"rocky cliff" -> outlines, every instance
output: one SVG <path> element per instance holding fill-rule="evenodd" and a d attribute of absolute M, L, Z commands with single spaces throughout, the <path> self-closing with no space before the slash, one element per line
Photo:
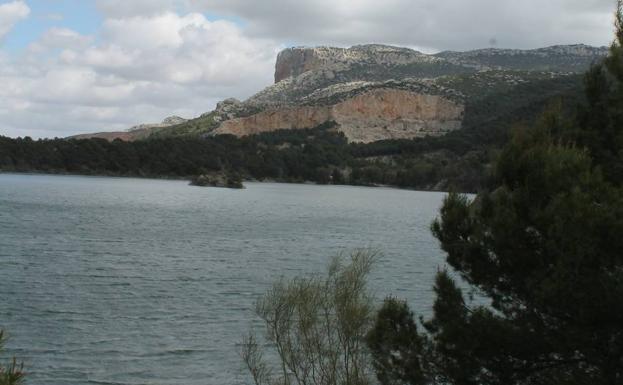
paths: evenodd
<path fill-rule="evenodd" d="M 218 104 L 216 109 L 190 121 L 174 119 L 158 125 L 138 126 L 128 132 L 95 134 L 90 136 L 135 140 L 153 136 L 199 135 L 208 136 L 227 134 L 242 136 L 283 129 L 300 129 L 316 127 L 330 122 L 352 142 L 369 142 L 377 140 L 441 135 L 460 128 L 469 105 L 501 92 L 508 94 L 514 87 L 531 82 L 538 82 L 585 71 L 593 63 L 607 55 L 607 49 L 580 45 L 551 47 L 534 50 L 514 50 L 490 49 L 462 52 L 442 52 L 431 56 L 411 49 L 381 45 L 360 45 L 349 48 L 322 47 L 310 48 L 288 48 L 278 55 L 275 67 L 275 83 L 244 101 L 228 99 Z"/>
<path fill-rule="evenodd" d="M 315 127 L 330 121 L 337 124 L 337 130 L 343 133 L 350 142 L 368 142 L 387 139 L 406 139 L 427 136 L 437 136 L 461 128 L 466 103 L 502 90 L 506 91 L 520 84 L 585 71 L 593 62 L 606 55 L 607 49 L 584 46 L 558 46 L 535 50 L 481 50 L 466 52 L 445 52 L 435 55 L 427 55 L 411 49 L 379 45 L 362 45 L 349 48 L 322 47 L 286 49 L 279 54 L 276 62 L 275 83 L 240 104 L 238 115 L 222 123 L 208 135 L 230 134 L 242 136 L 283 129 L 299 129 Z"/>
<path fill-rule="evenodd" d="M 296 47 L 283 50 L 276 59 L 275 83 L 290 77 L 296 77 L 308 71 L 323 69 L 338 71 L 344 70 L 355 64 L 393 66 L 397 66 L 418 63 L 438 63 L 444 60 L 410 49 L 383 45 L 369 44 L 371 45 L 360 45 L 349 48 L 323 47 L 310 48 L 302 47 Z"/>
<path fill-rule="evenodd" d="M 236 118 L 223 122 L 212 134 L 232 134 L 238 136 L 243 136 L 284 129 L 302 129 L 316 127 L 328 122 L 336 122 L 338 131 L 343 133 L 350 141 L 366 143 L 386 139 L 404 139 L 442 134 L 460 128 L 465 106 L 460 102 L 452 100 L 444 96 L 390 88 L 373 88 L 343 99 L 337 99 L 335 103 L 323 105 L 304 105 L 271 109 L 246 117 Z"/>

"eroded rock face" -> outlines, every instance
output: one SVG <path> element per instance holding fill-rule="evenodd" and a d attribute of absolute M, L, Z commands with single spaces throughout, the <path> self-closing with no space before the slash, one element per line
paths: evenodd
<path fill-rule="evenodd" d="M 430 63 L 443 61 L 441 59 L 413 50 L 405 48 L 374 44 L 354 46 L 350 48 L 320 47 L 309 48 L 301 47 L 288 48 L 280 52 L 277 58 L 275 70 L 275 83 L 290 77 L 295 77 L 309 71 L 319 70 L 336 71 L 342 71 L 354 64 L 398 66 L 416 63 Z"/>
<path fill-rule="evenodd" d="M 280 81 L 289 77 L 295 77 L 307 71 L 317 69 L 322 66 L 322 60 L 314 49 L 291 48 L 281 51 L 278 55 L 275 67 L 275 83 Z"/>
<path fill-rule="evenodd" d="M 382 88 L 374 89 L 332 105 L 322 106 L 307 106 L 279 108 L 261 112 L 248 117 L 234 119 L 223 122 L 212 134 L 232 134 L 238 137 L 283 129 L 299 129 L 312 128 L 331 121 L 337 122 L 340 131 L 352 142 L 369 142 L 385 139 L 412 138 L 434 135 L 441 135 L 460 128 L 464 110 L 463 104 L 438 95 L 421 94 L 403 90 Z"/>
<path fill-rule="evenodd" d="M 438 136 L 461 127 L 464 111 L 464 105 L 438 95 L 418 94 L 407 91 L 379 89 L 346 100 L 332 107 L 332 115 L 349 141 L 366 143 L 386 139 L 407 139 L 428 136 Z"/>

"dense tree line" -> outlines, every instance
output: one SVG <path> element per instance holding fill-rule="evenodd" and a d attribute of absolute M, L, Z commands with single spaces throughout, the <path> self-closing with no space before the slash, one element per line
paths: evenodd
<path fill-rule="evenodd" d="M 210 138 L 167 138 L 129 142 L 117 140 L 111 142 L 101 139 L 62 140 L 33 140 L 29 138 L 12 139 L 0 137 L 0 168 L 4 171 L 28 172 L 64 173 L 150 177 L 185 177 L 222 170 L 231 170 L 250 178 L 261 180 L 269 179 L 281 181 L 314 181 L 319 183 L 354 184 L 368 185 L 381 184 L 430 189 L 441 180 L 447 180 L 463 190 L 473 191 L 481 184 L 481 167 L 488 162 L 488 155 L 482 151 L 466 155 L 460 155 L 448 150 L 438 150 L 425 156 L 411 155 L 402 143 L 386 143 L 375 146 L 348 145 L 343 136 L 321 128 L 301 131 L 284 131 L 241 139 L 225 136 Z"/>

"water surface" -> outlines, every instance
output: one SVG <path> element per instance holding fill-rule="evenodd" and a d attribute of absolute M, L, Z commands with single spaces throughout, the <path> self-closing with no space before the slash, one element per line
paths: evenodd
<path fill-rule="evenodd" d="M 0 327 L 10 334 L 6 350 L 24 360 L 29 374 L 28 385 L 129 384 L 187 385 L 204 384 L 231 385 L 249 383 L 237 353 L 237 342 L 253 320 L 252 303 L 276 278 L 323 271 L 330 255 L 360 247 L 374 247 L 384 252 L 370 281 L 378 299 L 390 294 L 408 299 L 415 311 L 429 313 L 432 302 L 431 287 L 435 272 L 443 262 L 442 252 L 428 230 L 441 204 L 443 194 L 380 188 L 248 183 L 245 190 L 190 187 L 186 182 L 136 179 L 0 174 Z"/>

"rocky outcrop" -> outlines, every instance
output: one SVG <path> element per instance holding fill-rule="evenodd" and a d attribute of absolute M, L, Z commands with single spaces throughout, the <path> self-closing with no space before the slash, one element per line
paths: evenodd
<path fill-rule="evenodd" d="M 98 138 L 110 141 L 117 139 L 125 141 L 131 141 L 144 139 L 150 136 L 155 130 L 165 128 L 176 126 L 187 122 L 189 120 L 176 116 L 172 116 L 164 119 L 161 123 L 149 124 L 142 124 L 131 127 L 128 131 L 109 132 L 105 132 L 86 134 L 77 135 L 69 137 L 68 139 L 85 139 Z"/>
<path fill-rule="evenodd" d="M 320 47 L 311 48 L 301 47 L 288 48 L 278 54 L 275 69 L 275 84 L 290 77 L 296 77 L 306 72 L 323 69 L 333 71 L 342 71 L 348 69 L 350 65 L 357 64 L 388 66 L 400 66 L 418 63 L 436 63 L 444 60 L 410 49 L 376 44 L 354 46 L 350 48 Z"/>
<path fill-rule="evenodd" d="M 204 174 L 199 175 L 192 178 L 189 184 L 193 186 L 204 187 L 222 187 L 236 189 L 243 189 L 244 187 L 242 182 L 242 178 L 237 174 L 232 172 L 223 171 L 219 172 L 215 172 Z"/>
<path fill-rule="evenodd" d="M 275 68 L 275 83 L 244 101 L 227 99 L 217 104 L 216 109 L 188 122 L 178 117 L 167 118 L 160 124 L 135 126 L 127 132 L 104 133 L 81 135 L 80 138 L 99 137 L 107 139 L 135 140 L 150 137 L 164 137 L 190 135 L 206 136 L 224 134 L 242 136 L 282 129 L 300 129 L 317 127 L 335 121 L 335 129 L 342 131 L 351 142 L 367 142 L 388 139 L 441 135 L 461 127 L 466 103 L 475 103 L 497 92 L 510 92 L 518 85 L 583 72 L 594 62 L 604 57 L 608 51 L 606 47 L 591 47 L 582 45 L 556 46 L 533 50 L 488 49 L 463 52 L 443 52 L 431 56 L 411 49 L 375 44 L 347 48 L 325 47 L 308 48 L 300 47 L 286 49 L 278 55 Z"/>
<path fill-rule="evenodd" d="M 166 118 L 160 123 L 146 124 L 142 124 L 135 126 L 131 127 L 128 132 L 140 131 L 141 130 L 147 130 L 157 128 L 163 128 L 172 126 L 184 123 L 189 120 L 182 118 L 178 116 L 172 116 Z"/>
<path fill-rule="evenodd" d="M 568 72 L 583 72 L 592 64 L 608 54 L 608 47 L 593 47 L 581 44 L 575 45 L 559 45 L 531 50 L 501 49 L 492 48 L 460 52 L 447 51 L 436 54 L 435 56 L 443 59 L 452 64 L 467 67 L 472 67 L 481 71 L 486 70 L 510 70 Z"/>
<path fill-rule="evenodd" d="M 387 139 L 408 139 L 427 136 L 437 136 L 460 128 L 464 111 L 464 105 L 438 95 L 418 94 L 407 91 L 384 89 L 378 89 L 346 100 L 332 107 L 332 120 L 339 124 L 339 129 L 352 142 L 370 142 Z"/>
<path fill-rule="evenodd" d="M 432 135 L 439 135 L 460 128 L 464 109 L 463 104 L 440 95 L 422 94 L 406 90 L 399 90 L 388 88 L 377 88 L 364 92 L 331 105 L 290 107 L 265 111 L 246 117 L 225 121 L 212 134 L 229 134 L 243 136 L 284 129 L 302 129 L 316 127 L 328 122 L 336 122 L 338 131 L 342 131 L 349 141 L 366 143 L 384 139 L 407 139 Z"/>
<path fill-rule="evenodd" d="M 278 54 L 275 69 L 275 83 L 276 83 L 289 77 L 295 77 L 305 72 L 321 68 L 324 64 L 320 54 L 320 50 L 297 48 L 290 48 L 282 51 Z"/>

